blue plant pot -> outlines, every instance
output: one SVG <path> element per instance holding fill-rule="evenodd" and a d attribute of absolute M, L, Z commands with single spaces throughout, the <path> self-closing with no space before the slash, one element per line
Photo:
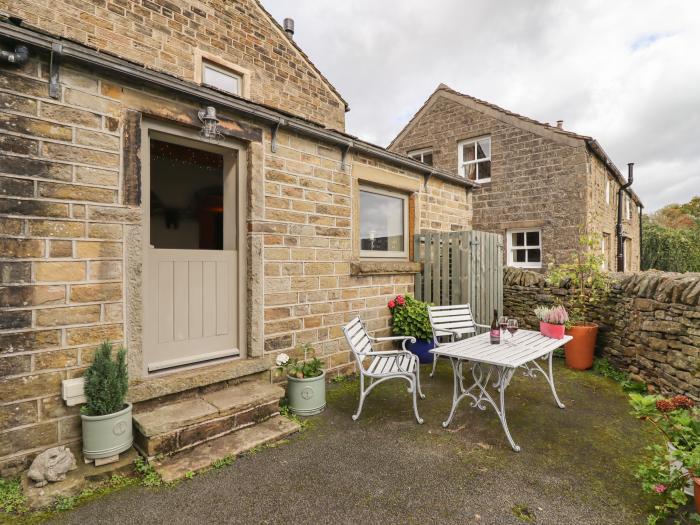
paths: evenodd
<path fill-rule="evenodd" d="M 409 342 L 406 344 L 406 348 L 418 357 L 421 364 L 431 364 L 434 359 L 434 355 L 429 352 L 430 350 L 434 348 L 434 344 L 433 340 L 422 340 L 418 339 L 414 344 Z"/>

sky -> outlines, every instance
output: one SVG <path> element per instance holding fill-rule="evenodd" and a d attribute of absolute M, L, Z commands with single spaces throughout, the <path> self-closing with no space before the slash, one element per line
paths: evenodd
<path fill-rule="evenodd" d="M 627 162 L 635 162 L 634 188 L 649 212 L 673 202 L 686 202 L 700 193 L 700 1 L 584 0 L 432 0 L 261 0 L 280 23 L 286 16 L 295 19 L 295 40 L 351 106 L 346 121 L 347 132 L 386 147 L 441 82 L 454 89 L 546 123 L 564 119 L 564 129 L 595 137 L 625 175 Z"/>

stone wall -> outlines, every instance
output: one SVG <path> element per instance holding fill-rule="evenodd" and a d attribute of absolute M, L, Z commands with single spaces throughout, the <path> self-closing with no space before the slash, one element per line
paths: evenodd
<path fill-rule="evenodd" d="M 344 130 L 345 104 L 329 83 L 256 0 L 108 0 L 102 1 L 34 0 L 30 1 L 0 0 L 0 12 L 23 19 L 23 24 L 116 55 L 134 62 L 192 82 L 200 82 L 198 75 L 200 54 L 213 55 L 246 71 L 249 93 L 243 93 L 246 98 L 301 116 L 338 130 Z"/>
<path fill-rule="evenodd" d="M 141 172 L 133 157 L 138 157 L 138 126 L 142 117 L 192 130 L 199 129 L 196 114 L 202 103 L 83 69 L 67 61 L 61 65 L 59 100 L 48 98 L 48 56 L 33 54 L 28 64 L 16 69 L 3 68 L 0 77 L 0 258 L 0 475 L 26 466 L 35 454 L 54 444 L 78 444 L 81 430 L 77 407 L 67 408 L 60 397 L 61 380 L 81 376 L 101 341 L 127 342 L 131 379 L 144 381 L 141 342 L 142 211 L 137 197 Z M 469 229 L 468 193 L 464 187 L 433 178 L 425 185 L 423 176 L 353 152 L 348 155 L 348 167 L 341 168 L 341 148 L 279 129 L 276 153 L 272 153 L 270 127 L 230 112 L 219 112 L 227 139 L 246 144 L 248 197 L 247 235 L 248 263 L 248 358 L 257 358 L 311 342 L 332 374 L 354 369 L 354 363 L 342 337 L 341 326 L 356 314 L 367 320 L 369 328 L 383 335 L 389 331 L 388 299 L 396 293 L 409 293 L 414 285 L 411 265 L 404 262 L 388 272 L 354 275 L 351 264 L 359 262 L 356 206 L 360 180 L 373 172 L 373 183 L 391 187 L 398 180 L 400 190 L 411 196 L 412 230 L 430 229 L 450 231 Z"/>
<path fill-rule="evenodd" d="M 616 365 L 631 374 L 634 379 L 644 381 L 667 393 L 684 393 L 700 401 L 700 274 L 678 274 L 649 271 L 638 273 L 612 274 L 613 285 L 606 301 L 588 310 L 589 319 L 601 325 L 597 342 L 597 354 L 608 358 Z M 568 303 L 570 290 L 566 288 L 552 288 L 541 274 L 510 268 L 504 272 L 504 313 L 518 318 L 528 327 L 533 328 L 539 326 L 532 310 L 538 305 L 559 302 Z"/>
<path fill-rule="evenodd" d="M 604 179 L 611 179 L 611 195 L 616 195 L 619 185 L 610 172 L 588 149 L 580 137 L 548 128 L 531 120 L 474 100 L 441 86 L 389 148 L 404 154 L 414 150 L 432 148 L 434 166 L 458 173 L 458 143 L 463 140 L 491 136 L 491 180 L 472 191 L 473 229 L 504 234 L 506 230 L 523 228 L 542 229 L 543 264 L 567 262 L 577 245 L 580 228 L 584 226 L 590 232 L 611 234 L 613 247 L 608 250 L 613 262 L 616 253 L 614 248 L 617 207 L 613 203 L 605 205 Z M 633 208 L 632 221 L 625 221 L 625 233 L 631 237 L 632 271 L 639 269 L 638 212 Z"/>

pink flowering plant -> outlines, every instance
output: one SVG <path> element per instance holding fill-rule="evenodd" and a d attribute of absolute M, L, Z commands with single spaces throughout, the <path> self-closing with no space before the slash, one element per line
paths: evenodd
<path fill-rule="evenodd" d="M 394 335 L 401 336 L 411 336 L 421 340 L 430 340 L 432 337 L 432 330 L 429 319 L 427 308 L 429 304 L 415 299 L 409 295 L 398 295 L 389 301 L 387 305 L 392 315 L 392 331 Z"/>
<path fill-rule="evenodd" d="M 696 513 L 689 514 L 680 510 L 688 503 L 688 497 L 684 490 L 691 477 L 700 477 L 700 411 L 691 398 L 681 395 L 665 398 L 660 396 L 631 393 L 630 398 L 634 416 L 651 424 L 663 438 L 663 444 L 658 443 L 647 447 L 651 458 L 639 466 L 636 475 L 641 482 L 644 492 L 653 495 L 657 502 L 652 513 L 647 518 L 648 524 L 653 525 L 661 522 L 671 515 L 675 518 L 674 523 L 683 524 L 700 523 L 700 516 Z M 683 468 L 672 468 L 671 464 L 678 462 Z"/>
<path fill-rule="evenodd" d="M 568 314 L 564 306 L 560 305 L 552 307 L 540 306 L 534 309 L 534 312 L 538 319 L 543 322 L 555 325 L 566 325 L 569 320 Z"/>

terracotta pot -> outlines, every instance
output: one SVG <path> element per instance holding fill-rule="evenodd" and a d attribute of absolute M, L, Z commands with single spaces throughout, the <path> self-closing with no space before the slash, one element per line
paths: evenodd
<path fill-rule="evenodd" d="M 565 362 L 568 367 L 577 370 L 585 370 L 592 367 L 594 360 L 594 356 L 595 344 L 598 330 L 598 326 L 592 323 L 588 323 L 581 325 L 576 325 L 566 330 L 566 335 L 571 335 L 574 339 L 565 345 Z"/>
<path fill-rule="evenodd" d="M 700 513 L 700 477 L 695 477 L 693 478 L 694 486 L 694 499 L 696 511 L 699 515 Z"/>

